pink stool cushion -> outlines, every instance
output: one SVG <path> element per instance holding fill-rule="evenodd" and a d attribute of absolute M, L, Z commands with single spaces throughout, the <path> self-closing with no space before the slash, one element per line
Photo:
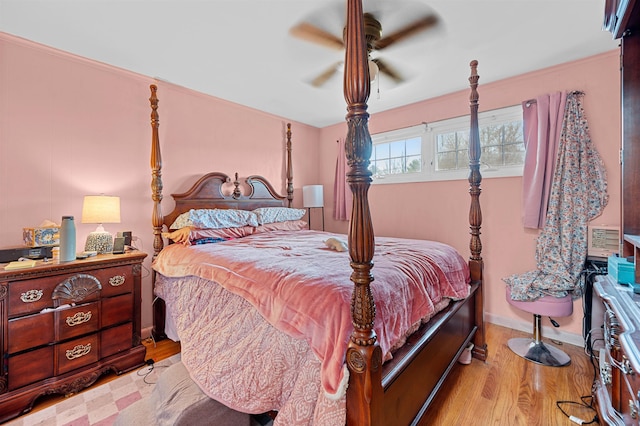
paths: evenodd
<path fill-rule="evenodd" d="M 556 317 L 564 317 L 572 315 L 573 309 L 573 301 L 571 295 L 568 295 L 564 297 L 545 296 L 533 301 L 525 301 L 511 300 L 510 286 L 506 286 L 506 299 L 511 305 L 527 312 L 543 316 Z"/>

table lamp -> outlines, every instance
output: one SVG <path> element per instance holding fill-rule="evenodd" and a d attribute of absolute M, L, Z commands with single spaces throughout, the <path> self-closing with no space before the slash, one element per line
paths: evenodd
<path fill-rule="evenodd" d="M 323 189 L 323 185 L 308 185 L 303 187 L 303 207 L 307 208 L 309 216 L 309 229 L 311 229 L 311 222 L 310 218 L 311 214 L 311 208 L 322 208 L 322 230 L 324 230 L 324 208 Z"/>
<path fill-rule="evenodd" d="M 113 236 L 103 228 L 103 223 L 120 223 L 120 198 L 116 196 L 94 195 L 96 196 L 85 196 L 84 198 L 81 222 L 98 224 L 96 230 L 90 233 L 87 238 L 85 246 L 85 251 L 95 251 L 101 254 L 111 252 L 113 248 Z"/>

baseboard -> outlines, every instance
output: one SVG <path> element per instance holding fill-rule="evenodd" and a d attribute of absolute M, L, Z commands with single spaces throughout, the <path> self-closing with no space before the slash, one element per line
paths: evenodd
<path fill-rule="evenodd" d="M 147 339 L 151 337 L 153 327 L 151 325 L 150 327 L 142 328 L 141 332 L 141 336 L 142 340 L 143 340 Z"/>
<path fill-rule="evenodd" d="M 555 340 L 574 345 L 580 347 L 584 347 L 584 340 L 582 335 L 565 331 L 561 328 L 556 328 L 552 326 L 548 326 L 542 325 L 542 338 Z M 533 315 L 530 322 L 526 322 L 489 313 L 485 313 L 485 320 L 490 323 L 524 332 L 531 334 L 533 331 Z"/>

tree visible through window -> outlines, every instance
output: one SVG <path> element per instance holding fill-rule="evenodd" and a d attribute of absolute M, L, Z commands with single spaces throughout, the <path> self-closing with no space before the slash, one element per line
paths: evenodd
<path fill-rule="evenodd" d="M 523 165 L 525 151 L 523 135 L 523 120 L 507 122 L 480 126 L 481 162 L 491 168 L 497 168 L 505 166 Z M 455 131 L 453 132 L 441 133 L 436 135 L 437 144 L 436 151 L 436 171 L 449 170 L 468 169 L 469 132 Z"/>
<path fill-rule="evenodd" d="M 422 168 L 422 160 L 421 149 L 422 139 L 418 136 L 413 138 L 398 140 L 392 142 L 376 144 L 372 153 L 370 169 L 374 175 L 379 175 L 413 173 L 420 172 Z"/>
<path fill-rule="evenodd" d="M 370 164 L 370 168 L 375 182 L 384 183 L 415 182 L 435 180 L 464 179 L 468 177 L 469 159 L 468 155 L 469 141 L 469 115 L 393 131 L 372 135 L 373 148 Z M 520 106 L 513 106 L 479 114 L 479 124 L 481 151 L 481 170 L 486 177 L 521 175 L 525 151 L 523 135 L 522 111 Z"/>

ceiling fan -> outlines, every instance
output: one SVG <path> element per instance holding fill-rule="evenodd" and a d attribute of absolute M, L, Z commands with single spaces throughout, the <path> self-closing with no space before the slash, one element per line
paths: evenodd
<path fill-rule="evenodd" d="M 430 13 L 418 18 L 387 36 L 383 37 L 382 23 L 371 13 L 364 13 L 364 28 L 369 56 L 369 68 L 372 81 L 376 76 L 378 72 L 389 77 L 396 83 L 402 83 L 405 79 L 402 73 L 378 56 L 378 52 L 436 27 L 439 23 L 439 17 L 434 13 Z M 340 50 L 344 49 L 344 28 L 342 37 L 337 36 L 328 31 L 308 22 L 301 22 L 290 29 L 290 34 L 294 37 L 333 49 Z M 331 77 L 343 68 L 343 61 L 338 61 L 311 80 L 310 84 L 315 87 L 319 87 L 326 83 Z"/>

